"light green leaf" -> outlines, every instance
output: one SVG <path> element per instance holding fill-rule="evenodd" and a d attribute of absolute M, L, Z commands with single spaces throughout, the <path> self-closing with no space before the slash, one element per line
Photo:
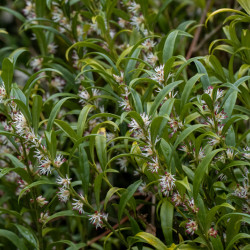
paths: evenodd
<path fill-rule="evenodd" d="M 135 237 L 140 239 L 140 241 L 143 240 L 142 242 L 145 242 L 149 244 L 155 248 L 155 249 L 160 250 L 166 250 L 168 249 L 166 245 L 156 237 L 149 233 L 143 232 L 139 232 L 139 233 L 135 235 Z"/>
<path fill-rule="evenodd" d="M 92 105 L 87 104 L 81 111 L 78 119 L 77 128 L 77 135 L 78 139 L 82 137 L 84 129 L 86 125 L 86 123 L 87 117 L 90 111 L 94 106 Z"/>
<path fill-rule="evenodd" d="M 4 58 L 3 62 L 2 63 L 2 72 L 1 77 L 4 83 L 6 92 L 8 96 L 10 93 L 10 91 L 13 78 L 14 71 L 13 60 L 9 58 Z"/>
<path fill-rule="evenodd" d="M 95 137 L 95 145 L 98 159 L 99 159 L 100 164 L 102 168 L 102 170 L 104 170 L 107 163 L 107 157 L 106 140 L 107 142 L 106 135 L 106 129 L 102 127 L 98 130 L 97 134 L 102 135 L 100 136 Z"/>

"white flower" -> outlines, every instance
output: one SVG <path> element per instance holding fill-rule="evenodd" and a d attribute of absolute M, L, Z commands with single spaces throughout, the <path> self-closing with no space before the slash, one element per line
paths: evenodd
<path fill-rule="evenodd" d="M 215 159 L 217 161 L 222 161 L 220 162 L 225 163 L 226 157 L 224 154 L 220 154 L 216 156 Z M 205 157 L 205 153 L 204 156 L 202 157 Z"/>
<path fill-rule="evenodd" d="M 118 20 L 118 24 L 121 26 L 119 27 L 125 28 L 125 26 L 127 22 L 127 21 L 119 17 Z"/>
<path fill-rule="evenodd" d="M 125 111 L 129 111 L 133 109 L 131 107 L 128 99 L 125 99 L 121 101 L 118 101 L 119 106 L 125 110 Z"/>
<path fill-rule="evenodd" d="M 74 210 L 76 210 L 81 214 L 85 213 L 84 212 L 83 207 L 84 205 L 82 201 L 81 200 L 73 199 L 75 202 L 72 203 L 73 209 Z M 81 195 L 80 195 L 83 200 L 85 198 Z"/>
<path fill-rule="evenodd" d="M 108 214 L 101 213 L 97 211 L 93 214 L 88 216 L 91 218 L 89 218 L 90 222 L 96 226 L 96 230 L 98 227 L 102 228 L 103 226 L 103 220 L 106 220 L 107 222 Z"/>
<path fill-rule="evenodd" d="M 76 51 L 74 49 L 72 53 L 73 66 L 74 68 L 78 68 L 79 57 Z"/>
<path fill-rule="evenodd" d="M 54 166 L 58 168 L 63 164 L 66 160 L 63 156 L 59 154 L 60 155 L 57 155 L 55 160 L 54 161 Z"/>
<path fill-rule="evenodd" d="M 150 34 L 149 33 L 148 29 L 145 29 L 145 27 L 142 31 L 145 37 L 146 37 Z"/>
<path fill-rule="evenodd" d="M 205 156 L 204 148 L 203 150 L 202 147 L 201 147 L 198 154 L 197 159 L 197 160 L 201 161 Z M 195 148 L 194 150 L 194 155 L 195 153 Z"/>
<path fill-rule="evenodd" d="M 5 131 L 12 132 L 13 130 L 11 125 L 10 125 L 5 121 L 1 123 L 3 124 L 2 125 Z"/>
<path fill-rule="evenodd" d="M 155 43 L 154 41 L 150 39 L 146 39 L 142 44 L 142 46 L 143 46 L 147 49 L 145 50 L 150 50 L 156 45 L 156 41 Z"/>
<path fill-rule="evenodd" d="M 203 91 L 210 96 L 212 100 L 213 87 L 211 86 L 209 86 L 207 90 Z"/>
<path fill-rule="evenodd" d="M 178 191 L 175 193 L 174 192 L 171 199 L 173 203 L 174 202 L 176 207 L 177 206 L 178 206 L 182 204 L 182 198 Z"/>
<path fill-rule="evenodd" d="M 164 78 L 164 65 L 161 65 L 159 66 L 154 69 L 155 70 L 155 74 L 154 72 L 153 74 L 150 78 L 155 81 L 156 81 L 161 85 L 163 86 Z"/>
<path fill-rule="evenodd" d="M 90 95 L 87 90 L 84 89 L 84 90 L 78 92 L 78 95 L 80 98 L 79 102 L 83 105 L 87 102 L 86 101 L 90 99 Z"/>
<path fill-rule="evenodd" d="M 24 115 L 20 112 L 19 112 L 14 115 L 14 123 L 16 130 L 17 134 L 21 135 L 19 136 L 24 136 L 28 132 L 29 128 L 28 124 Z"/>
<path fill-rule="evenodd" d="M 175 186 L 175 181 L 176 181 L 174 177 L 174 176 L 167 172 L 165 172 L 165 175 L 161 176 L 160 182 L 161 190 L 165 196 L 169 196 L 170 192 L 173 191 L 173 190 Z"/>
<path fill-rule="evenodd" d="M 191 209 L 192 209 L 193 213 L 198 213 L 199 209 L 199 207 L 198 209 L 194 203 L 194 199 L 193 198 L 190 200 L 188 200 L 188 204 Z"/>
<path fill-rule="evenodd" d="M 142 151 L 145 151 L 141 153 L 143 154 L 142 155 L 146 157 L 151 156 L 154 154 L 151 143 L 150 145 L 147 145 L 142 148 Z"/>
<path fill-rule="evenodd" d="M 52 14 L 52 20 L 54 20 L 56 22 L 60 22 L 64 17 L 64 15 L 62 11 L 58 6 L 54 6 L 54 8 Z"/>
<path fill-rule="evenodd" d="M 227 176 L 225 174 L 221 173 L 218 177 L 219 181 L 220 180 L 226 181 L 227 180 Z"/>
<path fill-rule="evenodd" d="M 227 118 L 226 112 L 225 114 L 224 110 L 223 110 L 220 112 L 215 111 L 215 118 L 217 121 L 218 122 L 223 122 L 221 121 Z"/>
<path fill-rule="evenodd" d="M 144 112 L 145 113 L 141 114 L 141 117 L 143 120 L 145 127 L 148 127 L 149 126 L 151 122 L 151 118 Z"/>
<path fill-rule="evenodd" d="M 92 89 L 92 95 L 95 96 L 99 96 L 100 95 L 100 91 L 97 89 Z"/>
<path fill-rule="evenodd" d="M 116 33 L 117 32 L 113 29 L 110 29 L 109 34 L 112 39 L 113 39 Z"/>
<path fill-rule="evenodd" d="M 42 175 L 46 175 L 51 174 L 51 166 L 52 162 L 50 161 L 48 157 L 46 157 L 40 161 L 40 166 L 38 166 L 39 172 Z"/>
<path fill-rule="evenodd" d="M 33 147 L 36 146 L 40 146 L 37 144 L 39 140 L 38 139 L 35 134 L 33 129 L 29 129 L 29 132 L 28 130 L 25 136 L 26 142 L 29 143 L 34 144 Z"/>
<path fill-rule="evenodd" d="M 140 129 L 140 126 L 135 119 L 132 118 L 130 124 L 129 122 L 128 127 L 132 128 L 129 130 L 132 132 Z"/>
<path fill-rule="evenodd" d="M 27 186 L 28 186 L 28 183 L 22 179 L 20 177 L 20 180 L 19 178 L 17 182 L 18 186 L 18 187 L 15 193 L 17 195 L 19 195 L 22 190 Z M 25 192 L 26 195 L 29 191 L 30 193 L 30 189 L 27 189 Z"/>
<path fill-rule="evenodd" d="M 107 135 L 106 136 L 107 142 L 109 142 L 117 137 L 116 136 L 114 133 L 109 132 L 105 134 Z M 113 140 L 110 144 L 110 146 L 114 146 L 114 142 L 115 143 Z"/>
<path fill-rule="evenodd" d="M 150 171 L 153 173 L 156 172 L 157 173 L 160 166 L 159 165 L 157 157 L 153 157 L 152 160 L 154 162 L 149 162 L 147 163 Z"/>
<path fill-rule="evenodd" d="M 212 237 L 216 238 L 216 237 L 218 233 L 218 231 L 211 227 L 208 231 L 208 235 Z"/>
<path fill-rule="evenodd" d="M 215 124 L 214 120 L 209 117 L 207 117 L 207 122 L 204 124 L 210 125 L 211 128 L 215 128 Z M 218 128 L 219 130 L 219 127 Z M 222 129 L 221 130 L 222 132 Z"/>
<path fill-rule="evenodd" d="M 208 144 L 212 146 L 216 145 L 220 143 L 220 138 L 218 137 L 215 138 L 215 137 L 211 138 L 208 138 Z"/>
<path fill-rule="evenodd" d="M 189 150 L 187 145 L 183 144 L 185 145 L 182 145 L 178 148 L 179 150 L 184 152 L 188 154 L 189 154 Z"/>
<path fill-rule="evenodd" d="M 66 177 L 67 178 L 63 178 L 59 176 L 56 181 L 57 184 L 62 185 L 63 188 L 69 188 L 69 186 L 71 183 L 72 178 L 68 178 L 67 174 Z"/>
<path fill-rule="evenodd" d="M 61 202 L 67 202 L 70 196 L 70 191 L 66 189 L 62 188 L 59 188 L 58 197 Z"/>
<path fill-rule="evenodd" d="M 35 8 L 34 4 L 30 1 L 26 1 L 26 5 L 25 7 L 22 11 L 24 15 L 25 15 L 28 20 L 30 20 L 36 18 L 36 15 L 34 9 L 35 11 Z"/>
<path fill-rule="evenodd" d="M 84 33 L 83 26 L 81 25 L 77 25 L 77 34 L 78 40 L 82 40 L 83 35 Z"/>
<path fill-rule="evenodd" d="M 219 98 L 223 97 L 224 93 L 224 91 L 225 90 L 217 89 L 216 96 L 216 100 L 220 99 Z"/>
<path fill-rule="evenodd" d="M 9 172 L 9 173 L 5 175 L 5 179 L 9 182 L 16 182 L 18 178 L 20 178 L 18 174 L 16 172 L 12 171 L 13 172 Z"/>
<path fill-rule="evenodd" d="M 144 18 L 141 14 L 140 16 L 136 17 L 138 16 L 133 16 L 131 19 L 130 25 L 131 24 L 132 26 L 136 26 L 134 27 L 139 30 L 140 26 L 144 21 Z"/>
<path fill-rule="evenodd" d="M 37 71 L 41 69 L 42 67 L 43 58 L 34 58 L 30 63 L 30 67 L 31 65 L 32 69 Z"/>
<path fill-rule="evenodd" d="M 114 77 L 116 82 L 120 84 L 124 83 L 124 73 L 122 72 L 120 72 L 120 75 L 117 75 L 113 74 L 113 78 Z"/>
<path fill-rule="evenodd" d="M 55 54 L 56 52 L 56 50 L 58 46 L 54 43 L 50 43 L 48 46 L 48 52 L 52 54 Z"/>
<path fill-rule="evenodd" d="M 128 8 L 129 12 L 130 12 L 134 15 L 138 14 L 137 13 L 140 9 L 140 5 L 135 2 L 130 2 L 130 6 Z"/>
<path fill-rule="evenodd" d="M 122 171 L 127 172 L 127 169 L 128 161 L 126 157 L 121 157 L 123 158 L 118 158 L 116 162 L 118 162 L 116 163 L 120 166 L 120 170 L 124 170 Z"/>
<path fill-rule="evenodd" d="M 39 221 L 40 223 L 44 223 L 48 218 L 49 217 L 49 213 L 48 212 L 44 213 L 42 212 L 40 215 Z"/>
<path fill-rule="evenodd" d="M 48 204 L 48 200 L 47 202 L 44 197 L 40 196 L 39 195 L 36 199 L 37 202 L 40 207 L 42 207 L 47 204 Z"/>
<path fill-rule="evenodd" d="M 126 92 L 121 95 L 125 98 L 123 99 L 128 99 L 129 95 L 130 95 L 130 91 L 128 87 L 126 85 L 123 90 L 125 91 L 123 92 Z"/>
<path fill-rule="evenodd" d="M 0 89 L 0 103 L 3 103 L 3 101 L 6 97 L 7 94 L 4 86 L 1 86 Z"/>
<path fill-rule="evenodd" d="M 246 151 L 242 154 L 244 158 L 250 160 L 250 147 L 247 146 L 247 147 L 242 150 L 244 151 Z M 249 152 L 246 152 L 247 151 Z"/>
<path fill-rule="evenodd" d="M 138 188 L 138 190 L 142 195 L 146 196 L 147 194 L 147 186 L 145 182 L 143 182 L 143 184 L 142 182 Z"/>
<path fill-rule="evenodd" d="M 227 157 L 231 160 L 235 159 L 234 158 L 234 150 L 229 148 L 226 150 Z"/>
<path fill-rule="evenodd" d="M 32 10 L 33 12 L 33 7 L 34 7 L 31 1 L 26 1 L 26 5 L 24 9 L 22 11 L 25 16 L 28 16 L 31 12 Z"/>
<path fill-rule="evenodd" d="M 199 230 L 198 229 L 198 225 L 195 221 L 191 220 L 189 220 L 189 221 L 186 225 L 186 232 L 191 235 L 193 235 L 195 231 Z"/>
<path fill-rule="evenodd" d="M 158 57 L 151 52 L 146 55 L 145 60 L 151 64 L 151 65 L 155 65 L 158 60 Z"/>
<path fill-rule="evenodd" d="M 56 77 L 52 79 L 50 83 L 52 87 L 56 88 L 59 92 L 63 92 L 62 91 L 66 82 L 65 81 L 65 80 L 60 77 Z"/>
<path fill-rule="evenodd" d="M 44 153 L 47 151 L 43 152 L 40 148 L 35 148 L 35 154 L 34 155 L 36 159 L 38 159 L 39 162 L 43 161 L 42 160 L 46 158 L 46 154 Z"/>
<path fill-rule="evenodd" d="M 237 183 L 237 187 L 234 192 L 233 195 L 237 196 L 241 198 L 247 198 L 248 188 L 248 186 L 244 185 L 244 187 L 243 187 L 238 184 Z"/>
<path fill-rule="evenodd" d="M 171 127 L 173 131 L 175 134 L 179 128 L 180 130 L 183 126 L 183 123 L 180 121 L 178 117 L 175 119 L 171 119 L 170 117 L 168 124 L 170 125 L 170 129 Z"/>

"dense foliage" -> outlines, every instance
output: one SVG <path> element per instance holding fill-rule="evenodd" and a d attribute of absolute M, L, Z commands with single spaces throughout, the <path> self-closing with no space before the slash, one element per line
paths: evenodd
<path fill-rule="evenodd" d="M 0 60 L 1 64 L 0 87 L 0 142 L 1 146 L 0 157 L 0 243 L 3 249 L 72 249 L 228 249 L 248 249 L 249 199 L 248 184 L 249 180 L 250 150 L 249 120 L 250 110 L 250 4 L 248 0 L 226 1 L 139 0 L 134 1 L 124 0 L 49 0 L 23 1 L 8 1 L 0 7 L 1 28 L 0 33 Z"/>

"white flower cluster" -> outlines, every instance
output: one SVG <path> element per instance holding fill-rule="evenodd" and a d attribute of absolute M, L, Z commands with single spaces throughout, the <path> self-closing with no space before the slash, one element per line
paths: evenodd
<path fill-rule="evenodd" d="M 221 103 L 220 99 L 224 96 L 224 90 L 218 89 L 215 91 L 213 86 L 209 86 L 207 90 L 204 91 L 205 93 L 209 95 L 212 100 L 213 104 L 213 111 L 214 115 L 210 115 L 207 117 L 207 121 L 205 124 L 209 125 L 212 129 L 217 130 L 217 134 L 218 136 L 221 135 L 221 132 L 223 128 L 224 127 L 223 122 L 227 117 L 227 115 L 221 107 Z M 204 100 L 202 100 L 202 107 L 203 111 L 210 113 L 211 113 L 212 109 L 211 111 L 210 109 Z M 217 142 L 211 141 L 210 144 L 216 143 Z"/>
<path fill-rule="evenodd" d="M 81 88 L 78 93 L 78 95 L 80 98 L 79 103 L 83 106 L 89 102 L 92 97 L 94 100 L 93 103 L 96 107 L 98 107 L 99 101 L 99 99 L 97 98 L 93 98 L 93 97 L 96 97 L 100 95 L 100 91 L 96 89 L 92 89 L 92 96 L 89 93 L 85 88 Z"/>
<path fill-rule="evenodd" d="M 162 177 L 161 175 L 160 184 L 162 193 L 166 196 L 170 196 L 169 195 L 173 190 L 175 186 L 175 181 L 176 181 L 173 174 L 172 176 L 170 173 L 166 172 L 165 173 Z"/>
<path fill-rule="evenodd" d="M 81 199 L 80 200 L 76 199 L 73 198 L 73 202 L 74 200 L 73 204 L 72 202 L 73 210 L 77 210 L 80 214 L 83 214 L 84 212 L 83 208 L 84 204 L 83 205 L 84 196 L 83 198 L 82 194 L 80 194 Z"/>
<path fill-rule="evenodd" d="M 154 66 L 158 60 L 157 54 L 156 56 L 152 51 L 155 46 L 156 46 L 156 42 L 155 42 L 151 39 L 146 39 L 142 44 L 142 45 L 144 48 L 145 53 L 144 56 L 145 61 L 149 63 L 150 65 Z"/>
<path fill-rule="evenodd" d="M 33 1 L 26 0 L 26 2 L 25 0 L 26 4 L 25 8 L 22 11 L 24 15 L 25 15 L 28 20 L 31 20 L 36 18 L 35 8 L 35 4 L 33 3 L 31 2 Z"/>
<path fill-rule="evenodd" d="M 62 186 L 59 188 L 58 197 L 61 202 L 67 202 L 70 196 L 70 191 L 68 189 L 72 179 L 70 177 L 69 179 L 67 175 L 65 176 L 67 177 L 63 178 L 59 176 L 56 181 L 57 184 L 60 185 Z"/>
<path fill-rule="evenodd" d="M 190 220 L 189 221 L 186 225 L 186 233 L 191 234 L 189 235 L 193 235 L 195 231 L 199 230 L 198 229 L 198 225 L 196 221 Z"/>
<path fill-rule="evenodd" d="M 5 99 L 7 94 L 4 86 L 0 86 L 0 103 L 3 103 L 4 99 Z"/>
<path fill-rule="evenodd" d="M 66 158 L 65 160 L 61 154 L 57 155 L 53 162 L 49 157 L 49 155 L 46 148 L 42 143 L 42 137 L 40 137 L 34 133 L 34 131 L 30 126 L 26 118 L 21 111 L 18 111 L 17 108 L 16 104 L 12 101 L 9 105 L 11 111 L 10 115 L 13 121 L 12 123 L 12 127 L 14 128 L 15 133 L 24 139 L 26 143 L 28 151 L 25 152 L 27 153 L 32 147 L 34 150 L 34 157 L 37 159 L 38 163 L 38 167 L 39 173 L 43 175 L 47 175 L 51 173 L 51 167 L 53 166 L 59 168 L 66 160 Z"/>
<path fill-rule="evenodd" d="M 128 126 L 130 127 L 130 132 L 132 132 L 133 137 L 137 138 L 138 139 L 142 139 L 146 140 L 147 137 L 149 133 L 149 128 L 151 123 L 151 119 L 146 113 L 142 113 L 144 114 L 141 114 L 142 122 L 143 120 L 143 125 L 139 125 L 137 121 L 136 120 L 132 118 L 132 119 Z"/>
<path fill-rule="evenodd" d="M 106 222 L 108 218 L 108 214 L 102 213 L 97 211 L 93 214 L 88 216 L 90 217 L 89 220 L 90 222 L 96 226 L 96 230 L 98 227 L 102 228 L 103 226 L 103 220 L 106 220 Z"/>

